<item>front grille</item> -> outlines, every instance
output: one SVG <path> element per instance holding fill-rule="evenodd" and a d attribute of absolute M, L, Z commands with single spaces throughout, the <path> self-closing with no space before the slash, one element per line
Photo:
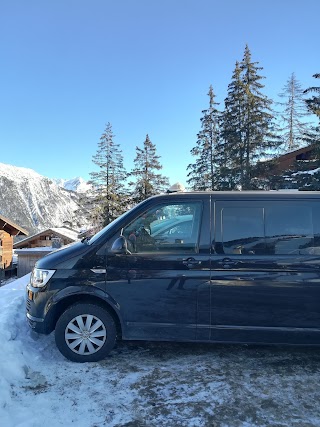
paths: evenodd
<path fill-rule="evenodd" d="M 31 308 L 31 302 L 28 298 L 26 301 L 26 308 L 27 312 L 30 312 Z"/>

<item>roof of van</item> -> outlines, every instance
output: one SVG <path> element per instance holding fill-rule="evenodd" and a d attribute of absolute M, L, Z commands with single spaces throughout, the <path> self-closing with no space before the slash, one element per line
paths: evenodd
<path fill-rule="evenodd" d="M 301 199 L 320 198 L 320 191 L 309 191 L 287 190 L 272 190 L 268 191 L 259 190 L 255 191 L 201 191 L 197 192 L 193 191 L 189 192 L 178 192 L 163 194 L 158 196 L 154 196 L 155 198 L 160 197 L 180 198 L 195 197 L 208 197 L 213 196 L 216 198 L 241 199 L 253 199 L 257 197 L 259 198 L 282 199 Z"/>

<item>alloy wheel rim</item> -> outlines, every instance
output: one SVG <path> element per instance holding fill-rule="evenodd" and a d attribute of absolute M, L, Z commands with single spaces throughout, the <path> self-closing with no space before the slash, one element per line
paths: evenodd
<path fill-rule="evenodd" d="M 106 341 L 107 333 L 105 326 L 99 318 L 93 315 L 87 314 L 83 314 L 73 318 L 66 327 L 65 332 L 65 341 L 70 350 L 80 355 L 90 355 L 100 350 Z"/>

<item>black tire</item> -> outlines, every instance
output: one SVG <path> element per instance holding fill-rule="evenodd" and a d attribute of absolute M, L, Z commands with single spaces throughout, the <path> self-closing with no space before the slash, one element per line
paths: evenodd
<path fill-rule="evenodd" d="M 113 348 L 116 340 L 116 326 L 113 317 L 102 307 L 93 304 L 77 303 L 66 309 L 60 317 L 57 322 L 55 330 L 55 338 L 56 344 L 60 352 L 68 359 L 75 362 L 95 362 L 101 360 L 106 357 Z"/>

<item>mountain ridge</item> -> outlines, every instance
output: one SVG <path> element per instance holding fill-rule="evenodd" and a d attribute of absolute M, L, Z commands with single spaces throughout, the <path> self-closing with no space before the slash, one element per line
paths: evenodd
<path fill-rule="evenodd" d="M 91 190 L 91 186 L 81 177 L 80 176 L 69 179 L 63 179 L 61 178 L 53 180 L 61 187 L 67 190 L 76 192 L 77 193 L 84 193 Z"/>
<path fill-rule="evenodd" d="M 64 222 L 68 222 L 74 228 L 78 230 L 87 226 L 87 222 L 84 211 L 80 203 L 80 195 L 75 191 L 61 187 L 53 180 L 39 174 L 32 169 L 0 163 L 0 213 L 13 221 L 33 234 L 50 227 L 62 226 Z M 78 179 L 80 182 L 85 180 Z M 61 180 L 65 182 L 69 180 Z"/>

